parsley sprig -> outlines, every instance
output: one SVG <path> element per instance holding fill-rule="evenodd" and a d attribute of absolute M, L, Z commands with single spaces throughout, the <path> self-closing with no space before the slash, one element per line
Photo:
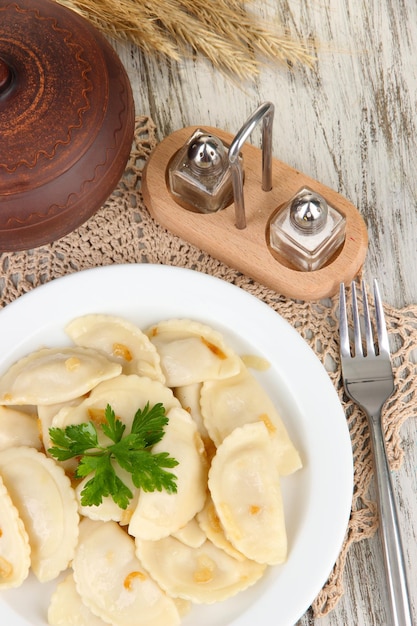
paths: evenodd
<path fill-rule="evenodd" d="M 86 506 L 101 504 L 103 497 L 110 496 L 120 508 L 126 509 L 133 494 L 130 488 L 120 479 L 115 470 L 115 463 L 131 474 L 133 485 L 145 491 L 160 491 L 164 489 L 169 493 L 177 492 L 176 475 L 165 470 L 176 466 L 179 463 L 166 452 L 152 453 L 152 447 L 164 437 L 164 428 L 168 422 L 164 407 L 160 402 L 151 407 L 148 402 L 143 409 L 138 409 L 133 420 L 130 433 L 125 435 L 126 425 L 115 414 L 109 403 L 104 412 L 105 422 L 99 426 L 109 444 L 104 446 L 96 425 L 93 421 L 74 425 L 70 425 L 65 428 L 51 427 L 49 431 L 51 441 L 54 445 L 48 451 L 57 461 L 64 461 L 79 456 L 79 460 L 75 475 L 78 479 L 94 474 L 86 483 L 81 493 L 81 505 Z"/>

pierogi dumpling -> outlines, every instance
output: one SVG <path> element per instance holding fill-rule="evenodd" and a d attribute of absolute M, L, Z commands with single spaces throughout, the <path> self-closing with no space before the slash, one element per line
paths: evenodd
<path fill-rule="evenodd" d="M 265 566 L 247 559 L 237 560 L 207 540 L 198 548 L 190 547 L 170 536 L 155 542 L 136 539 L 136 553 L 148 572 L 170 596 L 184 598 L 196 603 L 210 604 L 218 601 L 222 601 L 253 585 L 262 575 L 265 570 Z"/>
<path fill-rule="evenodd" d="M 210 496 L 208 494 L 204 508 L 197 514 L 197 519 L 200 527 L 207 539 L 209 539 L 212 543 L 226 552 L 233 557 L 239 560 L 247 558 L 239 552 L 227 539 L 222 525 L 219 518 L 215 506 Z"/>
<path fill-rule="evenodd" d="M 114 522 L 94 522 L 84 519 L 80 526 L 80 538 L 73 561 L 74 578 L 77 590 L 83 601 L 95 615 L 99 616 L 105 622 L 121 626 L 177 626 L 181 621 L 175 602 L 165 594 L 151 578 L 136 556 L 134 540 Z"/>
<path fill-rule="evenodd" d="M 75 407 L 63 407 L 52 420 L 52 426 L 63 428 L 71 424 L 78 424 L 90 421 L 101 423 L 104 419 L 104 410 L 109 403 L 117 417 L 130 429 L 135 415 L 138 409 L 143 409 L 148 402 L 151 407 L 158 403 L 162 403 L 167 411 L 171 408 L 180 406 L 179 402 L 174 396 L 172 391 L 160 382 L 152 380 L 146 377 L 140 377 L 136 375 L 125 375 L 121 374 L 115 378 L 101 383 L 94 388 L 88 397 Z"/>
<path fill-rule="evenodd" d="M 0 474 L 12 500 L 18 511 L 28 535 L 31 548 L 31 564 L 33 571 L 40 582 L 52 580 L 62 571 L 66 569 L 73 555 L 78 536 L 79 519 L 75 494 L 65 473 L 53 460 L 35 449 L 21 446 L 0 451 Z"/>
<path fill-rule="evenodd" d="M 205 534 L 199 524 L 196 518 L 192 518 L 185 526 L 181 528 L 176 532 L 171 535 L 183 543 L 191 547 L 200 547 L 204 543 L 207 538 Z"/>
<path fill-rule="evenodd" d="M 83 602 L 77 591 L 72 572 L 62 581 L 58 584 L 56 589 L 51 598 L 50 604 L 48 608 L 48 624 L 51 626 L 106 626 L 106 622 L 93 614 L 90 610 Z"/>
<path fill-rule="evenodd" d="M 204 423 L 203 417 L 201 413 L 200 401 L 202 382 L 193 384 L 175 388 L 174 390 L 174 394 L 180 402 L 182 407 L 189 412 L 196 425 L 199 432 L 205 444 L 210 438 Z"/>
<path fill-rule="evenodd" d="M 38 423 L 36 416 L 8 407 L 0 406 L 0 450 L 13 446 L 26 446 L 33 447 L 40 450 L 42 447 L 42 442 Z"/>
<path fill-rule="evenodd" d="M 239 371 L 239 358 L 225 343 L 221 334 L 210 327 L 195 321 L 180 319 L 175 319 L 160 322 L 148 329 L 147 334 L 159 353 L 161 360 L 161 366 L 168 386 L 172 388 L 201 382 L 213 379 L 221 379 L 233 375 Z"/>
<path fill-rule="evenodd" d="M 261 421 L 235 429 L 220 445 L 210 467 L 208 483 L 212 499 L 226 536 L 236 549 L 247 557 L 261 563 L 272 565 L 284 562 L 287 555 L 287 539 L 282 498 L 273 449 L 266 427 Z"/>
<path fill-rule="evenodd" d="M 133 536 L 151 540 L 159 539 L 179 530 L 194 517 L 197 512 L 203 507 L 206 495 L 207 483 L 207 466 L 204 451 L 204 446 L 196 427 L 188 412 L 181 408 L 173 408 L 168 413 L 168 421 L 163 439 L 153 447 L 153 452 L 167 452 L 178 461 L 178 465 L 171 470 L 177 477 L 177 493 L 170 493 L 166 491 L 140 492 L 138 504 L 132 516 L 129 526 L 129 533 Z"/>
<path fill-rule="evenodd" d="M 125 319 L 116 316 L 100 314 L 89 314 L 75 319 L 68 324 L 65 330 L 71 339 L 78 345 L 101 350 L 112 359 L 120 363 L 125 374 L 137 374 L 165 383 L 160 364 L 160 357 L 154 346 L 146 335 L 139 327 Z"/>
<path fill-rule="evenodd" d="M 58 348 L 45 348 L 32 353 L 13 364 L 0 379 L 0 403 L 7 405 L 25 405 L 54 404 L 67 401 L 87 393 L 100 382 L 117 376 L 121 371 L 121 365 L 109 360 L 104 354 L 94 350 L 77 346 Z"/>
<path fill-rule="evenodd" d="M 23 523 L 15 506 L 12 501 L 0 475 L 0 583 L 0 590 L 10 588 L 19 587 L 27 577 L 29 573 L 30 563 L 30 548 L 29 539 Z"/>
<path fill-rule="evenodd" d="M 299 454 L 291 440 L 284 424 L 269 396 L 257 380 L 241 362 L 240 372 L 235 376 L 222 380 L 208 381 L 203 384 L 201 392 L 201 409 L 207 431 L 217 447 L 236 427 L 249 423 L 264 422 L 274 447 L 274 454 L 280 475 L 287 475 L 299 469 L 302 465 Z"/>
<path fill-rule="evenodd" d="M 52 456 L 48 450 L 53 446 L 50 436 L 49 430 L 53 425 L 53 419 L 62 408 L 74 407 L 81 403 L 84 397 L 76 398 L 67 402 L 48 405 L 38 405 L 37 407 L 39 427 L 44 448 L 47 456 Z M 59 461 L 59 465 L 70 475 L 74 474 L 80 460 L 75 457 L 64 461 Z"/>

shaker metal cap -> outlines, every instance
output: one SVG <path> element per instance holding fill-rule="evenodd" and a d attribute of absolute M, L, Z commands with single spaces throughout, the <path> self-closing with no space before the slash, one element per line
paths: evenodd
<path fill-rule="evenodd" d="M 300 191 L 293 200 L 290 207 L 290 220 L 294 227 L 306 234 L 311 233 L 318 233 L 323 229 L 326 224 L 328 213 L 328 206 L 326 200 L 319 194 L 307 188 Z"/>
<path fill-rule="evenodd" d="M 226 151 L 221 140 L 213 135 L 206 133 L 202 133 L 199 137 L 195 138 L 190 144 L 187 153 L 188 162 L 191 170 L 198 174 L 205 173 L 210 175 L 222 172 L 225 166 L 226 156 Z"/>

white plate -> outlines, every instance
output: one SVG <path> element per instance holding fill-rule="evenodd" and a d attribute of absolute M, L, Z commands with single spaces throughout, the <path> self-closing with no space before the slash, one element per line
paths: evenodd
<path fill-rule="evenodd" d="M 254 626 L 291 626 L 303 615 L 327 579 L 342 545 L 350 511 L 353 485 L 353 468 L 351 444 L 345 416 L 331 381 L 318 359 L 297 332 L 267 305 L 239 288 L 218 279 L 194 271 L 157 265 L 131 265 L 96 268 L 57 279 L 22 296 L 0 312 L 0 373 L 17 359 L 42 345 L 63 345 L 69 342 L 63 330 L 67 322 L 79 315 L 94 312 L 122 315 L 144 327 L 162 319 L 188 317 L 210 324 L 222 332 L 229 343 L 241 354 L 255 354 L 266 358 L 272 364 L 268 371 L 256 374 L 275 402 L 302 457 L 304 466 L 299 472 L 282 480 L 289 542 L 289 556 L 285 565 L 272 567 L 257 585 L 225 602 L 194 608 L 183 620 L 183 626 Z M 21 588 L 4 592 L 0 595 L 0 623 L 9 626 L 46 626 L 46 609 L 54 584 L 41 585 L 30 578 Z"/>

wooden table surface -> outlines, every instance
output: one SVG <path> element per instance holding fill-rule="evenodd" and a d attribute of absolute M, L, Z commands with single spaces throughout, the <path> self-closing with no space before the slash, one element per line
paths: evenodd
<path fill-rule="evenodd" d="M 218 73 L 202 58 L 177 63 L 153 59 L 140 53 L 136 47 L 119 43 L 116 47 L 132 81 L 137 113 L 151 116 L 157 126 L 160 139 L 185 126 L 206 124 L 235 133 L 259 104 L 270 100 L 275 106 L 273 156 L 336 190 L 357 206 L 368 226 L 369 249 L 365 265 L 365 276 L 378 278 L 384 300 L 397 307 L 417 303 L 417 6 L 413 0 L 367 0 L 280 0 L 269 4 L 269 16 L 275 12 L 294 37 L 315 37 L 318 60 L 313 70 L 302 67 L 292 71 L 282 66 L 265 66 L 256 82 L 237 84 Z M 345 572 L 345 594 L 333 612 L 318 621 L 307 614 L 300 619 L 299 626 L 390 626 L 381 547 L 377 537 L 359 542 L 350 552 Z M 410 581 L 414 619 L 417 623 L 417 423 L 409 418 L 402 431 L 406 453 L 402 468 L 394 477 Z M 264 15 L 266 2 L 257 0 L 254 5 Z M 251 143 L 259 141 L 255 130 Z"/>

